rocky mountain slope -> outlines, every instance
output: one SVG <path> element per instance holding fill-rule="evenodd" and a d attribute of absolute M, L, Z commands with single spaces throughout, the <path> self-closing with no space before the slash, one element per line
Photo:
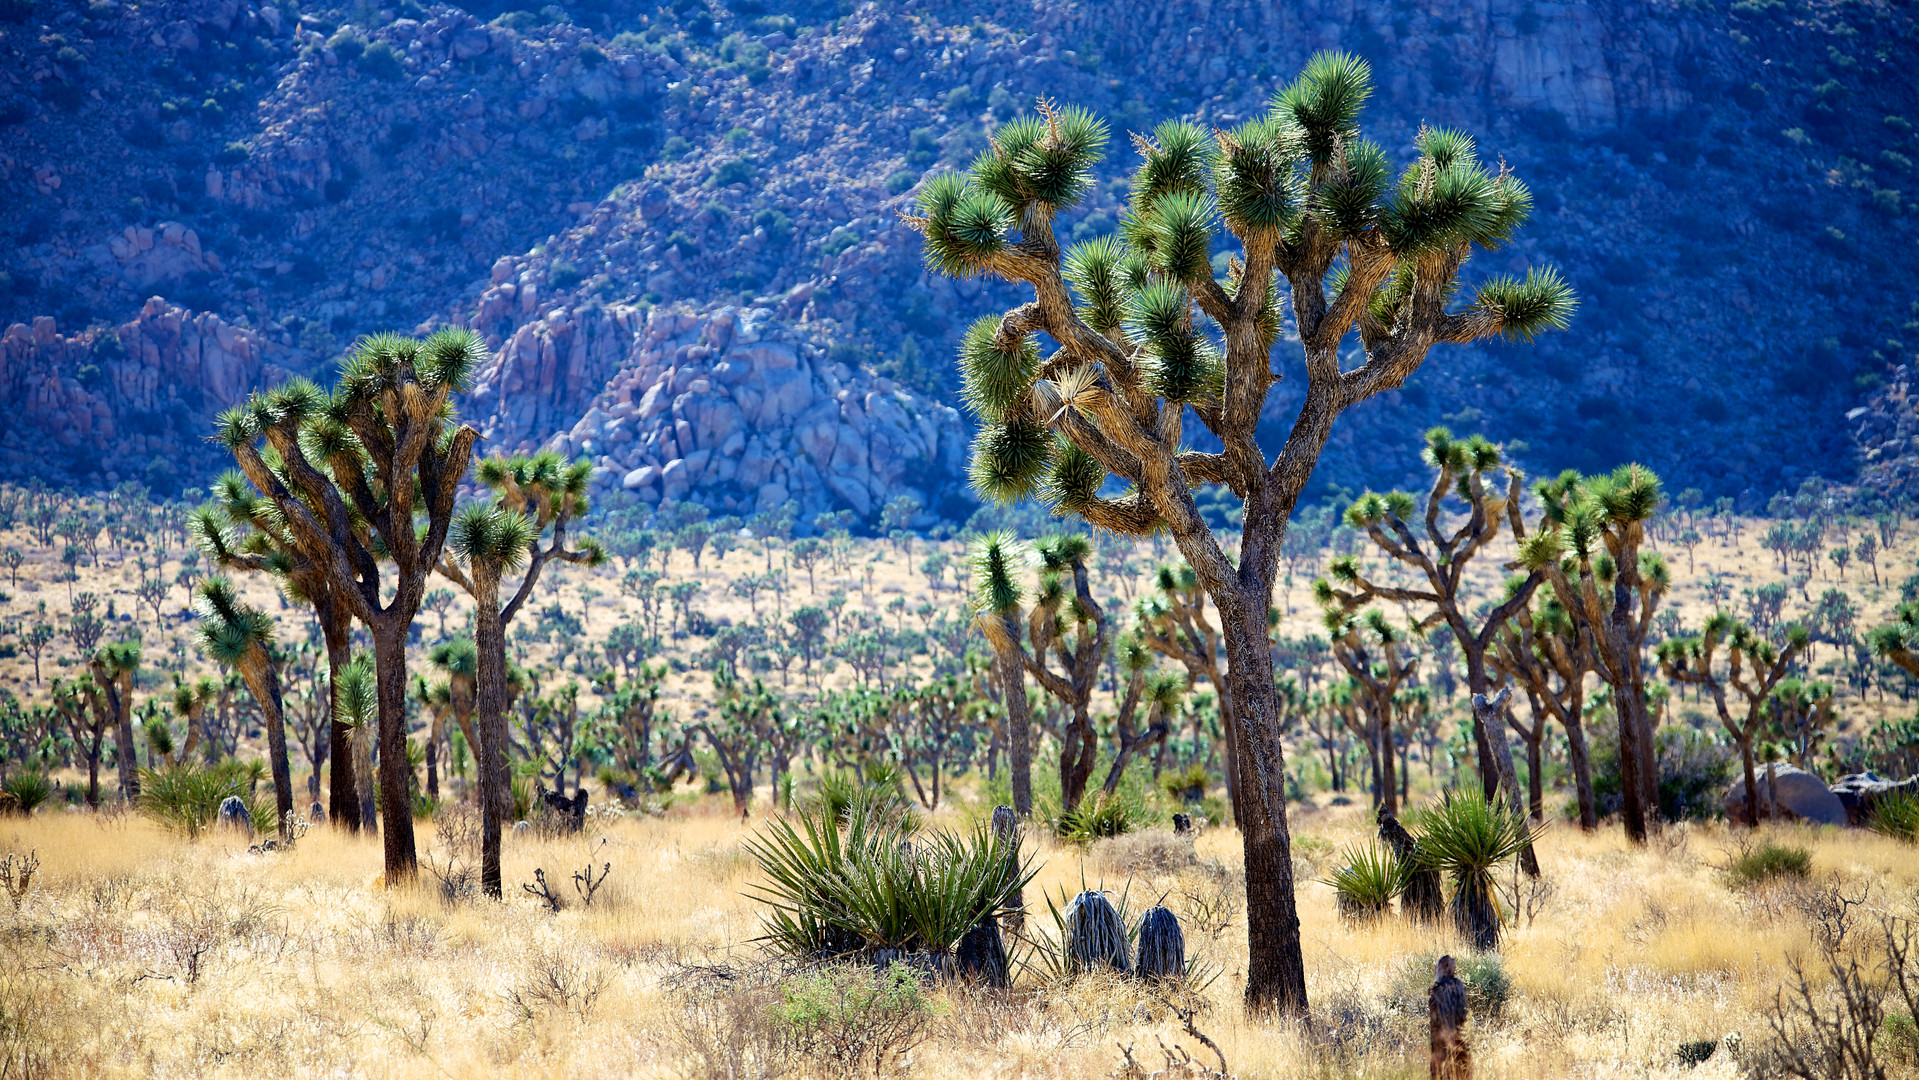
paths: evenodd
<path fill-rule="evenodd" d="M 649 498 L 681 491 L 739 510 L 784 497 L 867 515 L 891 491 L 963 517 L 963 422 L 952 410 L 951 347 L 968 321 L 1020 299 L 1005 285 L 932 277 L 897 216 L 926 172 L 965 164 L 1000 122 L 1042 93 L 1095 108 L 1123 132 L 1180 115 L 1223 126 L 1253 115 L 1315 49 L 1345 48 L 1370 57 L 1379 76 L 1370 133 L 1400 155 L 1422 122 L 1463 126 L 1536 188 L 1538 211 L 1518 243 L 1469 267 L 1474 275 L 1558 264 L 1585 300 L 1574 328 L 1537 346 L 1441 350 L 1410 384 L 1344 420 L 1318 476 L 1324 489 L 1398 483 L 1415 468 L 1416 431 L 1438 421 L 1515 441 L 1536 470 L 1646 459 L 1676 484 L 1758 500 L 1808 474 L 1850 478 L 1846 412 L 1905 359 L 1919 326 L 1909 293 L 1916 261 L 1906 200 L 1915 148 L 1911 14 L 1889 3 L 1466 0 L 1355 6 L 1318 0 L 1285 6 L 1206 0 L 1152 6 L 1011 0 L 986 5 L 584 0 L 541 8 L 242 0 L 0 0 L 0 253 L 8 278 L 0 321 L 16 322 L 0 394 L 0 456 L 81 484 L 145 473 L 149 447 L 191 446 L 221 395 L 184 380 L 157 412 L 117 389 L 170 371 L 143 350 L 94 357 L 156 293 L 251 335 L 260 369 L 316 371 L 358 332 L 460 321 L 486 334 L 498 353 L 465 407 L 500 448 L 552 444 L 595 457 L 605 489 Z M 1083 239 L 1116 226 L 1131 154 L 1119 138 L 1094 196 L 1064 227 Z M 102 411 L 142 443 L 38 452 L 78 411 Z M 1295 404 L 1281 383 L 1267 419 L 1277 441 Z"/>

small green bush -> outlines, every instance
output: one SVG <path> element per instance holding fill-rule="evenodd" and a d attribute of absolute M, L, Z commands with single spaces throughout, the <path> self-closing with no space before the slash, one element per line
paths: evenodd
<path fill-rule="evenodd" d="M 377 78 L 386 79 L 397 79 L 403 72 L 402 55 L 390 44 L 384 41 L 376 41 L 364 48 L 358 60 L 358 65 L 361 70 Z"/>
<path fill-rule="evenodd" d="M 582 272 L 574 264 L 564 261 L 556 261 L 550 266 L 547 277 L 548 284 L 555 288 L 568 288 L 578 284 L 583 278 Z"/>
<path fill-rule="evenodd" d="M 739 158 L 721 164 L 705 184 L 710 188 L 726 187 L 738 183 L 751 185 L 755 181 L 757 174 L 752 162 L 745 158 Z"/>
<path fill-rule="evenodd" d="M 886 182 L 886 190 L 893 195 L 900 195 L 910 190 L 919 181 L 919 174 L 910 170 L 901 170 L 890 175 Z"/>
<path fill-rule="evenodd" d="M 358 59 L 367 48 L 367 41 L 350 28 L 342 28 L 326 41 L 326 45 L 342 62 L 350 62 Z"/>
<path fill-rule="evenodd" d="M 1056 836 L 1063 841 L 1074 843 L 1087 843 L 1099 839 L 1123 835 L 1159 823 L 1159 815 L 1135 794 L 1121 791 L 1109 796 L 1102 791 L 1085 798 L 1073 809 L 1048 815 Z"/>
<path fill-rule="evenodd" d="M 1811 871 L 1811 852 L 1806 848 L 1767 841 L 1735 854 L 1728 868 L 1729 883 L 1736 888 L 1752 887 L 1778 877 L 1807 878 Z"/>
<path fill-rule="evenodd" d="M 1511 1000 L 1514 990 L 1510 975 L 1505 971 L 1501 955 L 1490 952 L 1455 954 L 1458 978 L 1466 985 L 1469 1009 L 1475 1018 L 1488 1019 L 1500 1016 Z M 1428 952 L 1409 957 L 1388 991 L 1386 1003 L 1404 1012 L 1424 1015 L 1427 1007 L 1426 998 L 1439 952 Z"/>
<path fill-rule="evenodd" d="M 774 1013 L 777 1022 L 785 1027 L 795 1049 L 830 1077 L 881 1076 L 892 1070 L 900 1058 L 925 1040 L 940 1009 L 913 970 L 896 961 L 880 974 L 863 967 L 833 966 L 788 984 Z"/>
<path fill-rule="evenodd" d="M 258 833 L 277 832 L 278 816 L 274 801 L 254 784 L 259 765 L 230 758 L 213 765 L 183 763 L 159 770 L 140 769 L 139 809 L 149 817 L 194 839 L 215 823 L 221 803 L 230 796 L 239 798 L 247 805 L 254 830 Z"/>

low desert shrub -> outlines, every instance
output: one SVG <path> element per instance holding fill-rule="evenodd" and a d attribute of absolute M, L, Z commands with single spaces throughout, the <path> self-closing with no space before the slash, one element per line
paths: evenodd
<path fill-rule="evenodd" d="M 215 823 L 222 802 L 229 797 L 236 797 L 246 804 L 255 833 L 277 832 L 278 816 L 272 798 L 255 787 L 249 765 L 232 758 L 210 765 L 183 763 L 159 770 L 140 769 L 141 791 L 137 805 L 147 816 L 194 839 Z"/>
<path fill-rule="evenodd" d="M 37 807 L 52 797 L 54 787 L 43 773 L 29 770 L 15 773 L 0 784 L 0 790 L 14 798 L 14 811 L 22 816 L 31 815 Z"/>
<path fill-rule="evenodd" d="M 896 961 L 879 973 L 863 966 L 833 965 L 788 983 L 774 1012 L 799 1055 L 811 1061 L 823 1074 L 831 1078 L 882 1077 L 900 1067 L 902 1058 L 926 1039 L 940 1010 L 916 972 Z"/>
<path fill-rule="evenodd" d="M 1057 812 L 1049 816 L 1055 835 L 1064 842 L 1087 843 L 1104 838 L 1120 836 L 1158 823 L 1159 815 L 1140 798 L 1128 792 L 1122 791 L 1109 796 L 1102 791 L 1084 799 L 1074 808 Z"/>
<path fill-rule="evenodd" d="M 1090 846 L 1089 852 L 1099 863 L 1116 875 L 1146 878 L 1170 876 L 1196 866 L 1198 862 L 1193 841 L 1164 828 L 1150 828 L 1135 832 L 1099 839 Z"/>
<path fill-rule="evenodd" d="M 1501 1016 L 1514 994 L 1513 982 L 1499 953 L 1456 953 L 1457 977 L 1466 985 L 1469 1010 L 1475 1018 L 1486 1019 Z M 1408 957 L 1387 992 L 1387 1004 L 1402 1012 L 1424 1016 L 1427 1008 L 1427 994 L 1433 980 L 1434 965 L 1440 953 L 1430 951 Z"/>
<path fill-rule="evenodd" d="M 1811 853 L 1807 848 L 1765 841 L 1735 852 L 1727 867 L 1728 881 L 1735 888 L 1747 888 L 1778 878 L 1804 879 L 1811 874 Z"/>

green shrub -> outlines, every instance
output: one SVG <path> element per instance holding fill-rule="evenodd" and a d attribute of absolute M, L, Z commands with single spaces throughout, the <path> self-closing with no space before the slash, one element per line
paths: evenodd
<path fill-rule="evenodd" d="M 1876 803 L 1871 818 L 1870 825 L 1874 830 L 1910 843 L 1919 842 L 1919 794 L 1897 794 L 1882 798 Z"/>
<path fill-rule="evenodd" d="M 228 797 L 238 797 L 247 805 L 253 828 L 258 834 L 278 831 L 277 809 L 271 797 L 259 791 L 256 782 L 260 763 L 230 758 L 213 765 L 183 763 L 159 770 L 139 769 L 141 791 L 137 805 L 143 814 L 194 839 L 215 823 L 221 803 Z"/>
<path fill-rule="evenodd" d="M 919 174 L 910 170 L 902 170 L 889 175 L 885 185 L 890 195 L 900 195 L 910 190 L 919 181 Z"/>
<path fill-rule="evenodd" d="M 342 62 L 350 62 L 358 59 L 367 48 L 367 41 L 350 28 L 343 28 L 335 33 L 327 40 L 326 45 Z"/>
<path fill-rule="evenodd" d="M 1197 802 L 1204 798 L 1211 778 L 1204 764 L 1196 762 L 1185 769 L 1163 773 L 1159 779 L 1159 785 L 1169 797 L 1183 803 Z"/>
<path fill-rule="evenodd" d="M 848 230 L 830 237 L 822 243 L 820 248 L 822 255 L 829 257 L 836 256 L 849 248 L 857 246 L 861 241 L 857 233 Z"/>
<path fill-rule="evenodd" d="M 1736 888 L 1751 887 L 1778 877 L 1807 878 L 1811 871 L 1811 852 L 1804 847 L 1778 844 L 1766 841 L 1736 853 L 1727 869 L 1730 884 Z"/>
<path fill-rule="evenodd" d="M 548 284 L 555 288 L 568 288 L 578 284 L 583 278 L 582 272 L 574 264 L 564 261 L 556 261 L 550 266 L 547 276 Z"/>
<path fill-rule="evenodd" d="M 764 939 L 777 951 L 803 959 L 865 954 L 883 950 L 945 954 L 983 918 L 1005 909 L 1033 875 L 1034 868 L 984 822 L 965 835 L 942 830 L 919 836 L 889 797 L 863 786 L 840 814 L 820 804 L 800 809 L 794 821 L 773 820 L 742 844 L 768 879 L 748 894 L 768 905 Z"/>
<path fill-rule="evenodd" d="M 403 72 L 402 55 L 386 41 L 376 41 L 366 46 L 358 59 L 358 65 L 361 70 L 377 78 L 386 79 L 398 78 Z"/>
<path fill-rule="evenodd" d="M 53 793 L 53 785 L 42 772 L 30 770 L 15 773 L 0 784 L 0 789 L 15 798 L 17 811 L 23 815 L 29 815 L 40 805 L 50 799 Z"/>
<path fill-rule="evenodd" d="M 1375 840 L 1349 847 L 1344 854 L 1344 864 L 1323 881 L 1336 890 L 1339 913 L 1349 921 L 1367 921 L 1386 914 L 1394 897 L 1403 890 L 1408 870 L 1391 851 Z"/>
<path fill-rule="evenodd" d="M 751 184 L 756 180 L 756 171 L 751 161 L 745 158 L 739 158 L 721 164 L 708 179 L 706 186 L 710 188 L 726 187 L 736 183 Z"/>
<path fill-rule="evenodd" d="M 1513 984 L 1498 953 L 1483 952 L 1456 955 L 1457 977 L 1466 985 L 1469 1009 L 1476 1018 L 1487 1019 L 1501 1015 L 1513 996 Z M 1403 1012 L 1424 1015 L 1427 1007 L 1426 998 L 1439 952 L 1427 952 L 1408 958 L 1388 991 L 1387 1004 Z"/>
<path fill-rule="evenodd" d="M 1138 795 L 1121 790 L 1111 795 L 1098 791 L 1082 799 L 1076 808 L 1047 815 L 1055 835 L 1064 842 L 1087 843 L 1098 839 L 1124 835 L 1159 823 L 1160 815 L 1145 803 Z"/>
<path fill-rule="evenodd" d="M 795 1050 L 830 1077 L 883 1076 L 895 1066 L 899 1058 L 925 1040 L 940 1009 L 913 970 L 896 961 L 881 973 L 862 967 L 834 965 L 789 983 L 773 1010 L 776 1021 L 785 1028 Z"/>

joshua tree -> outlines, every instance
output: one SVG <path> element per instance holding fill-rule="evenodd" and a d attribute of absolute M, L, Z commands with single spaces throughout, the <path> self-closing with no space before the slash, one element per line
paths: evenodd
<path fill-rule="evenodd" d="M 327 655 L 329 688 L 338 687 L 341 668 L 351 661 L 352 610 L 324 564 L 303 548 L 279 512 L 276 503 L 252 489 L 244 475 L 229 470 L 213 484 L 214 504 L 193 510 L 188 521 L 189 535 L 214 565 L 229 569 L 273 574 L 284 596 L 312 607 Z M 329 695 L 329 820 L 334 826 L 354 832 L 374 824 L 369 732 L 341 721 Z"/>
<path fill-rule="evenodd" d="M 1132 758 L 1157 746 L 1162 757 L 1171 732 L 1170 719 L 1186 695 L 1187 679 L 1176 672 L 1152 670 L 1152 653 L 1137 636 L 1129 634 L 1119 642 L 1120 662 L 1127 676 L 1124 690 L 1114 722 L 1115 755 L 1102 785 L 1102 791 L 1109 796 L 1115 793 Z M 1138 709 L 1144 703 L 1147 711 L 1144 726 L 1136 724 Z M 1155 757 L 1154 774 L 1159 773 L 1160 761 Z"/>
<path fill-rule="evenodd" d="M 0 563 L 5 566 L 9 574 L 11 586 L 18 588 L 18 571 L 25 561 L 25 556 L 21 549 L 16 546 L 9 546 L 0 556 Z"/>
<path fill-rule="evenodd" d="M 1671 638 L 1655 648 L 1662 673 L 1671 681 L 1701 687 L 1710 694 L 1722 725 L 1740 749 L 1745 787 L 1748 824 L 1758 826 L 1755 757 L 1755 740 L 1763 730 L 1769 700 L 1785 678 L 1792 663 L 1810 642 L 1805 628 L 1795 625 L 1787 629 L 1787 647 L 1782 651 L 1722 611 L 1708 618 L 1698 636 Z M 1737 718 L 1728 700 L 1728 686 L 1742 698 Z M 1719 668 L 1717 655 L 1722 644 L 1726 647 L 1725 666 Z"/>
<path fill-rule="evenodd" d="M 1643 466 L 1630 463 L 1605 476 L 1581 477 L 1571 471 L 1537 487 L 1553 530 L 1541 529 L 1527 560 L 1546 569 L 1555 596 L 1572 619 L 1588 649 L 1592 668 L 1609 687 L 1620 726 L 1622 812 L 1628 837 L 1642 844 L 1658 814 L 1653 718 L 1647 704 L 1643 655 L 1656 608 L 1669 585 L 1669 570 L 1660 554 L 1641 551 L 1646 525 L 1663 500 L 1659 478 Z M 1560 544 L 1571 550 L 1562 563 Z"/>
<path fill-rule="evenodd" d="M 293 807 L 293 795 L 279 672 L 280 662 L 272 653 L 274 622 L 268 614 L 242 601 L 228 578 L 213 575 L 201 583 L 195 609 L 198 620 L 193 637 L 203 653 L 221 667 L 238 670 L 262 715 L 262 724 L 268 736 L 269 759 L 275 790 L 281 843 L 288 841 Z"/>
<path fill-rule="evenodd" d="M 817 538 L 808 537 L 793 542 L 789 549 L 789 557 L 807 573 L 809 585 L 809 594 L 816 593 L 815 572 L 818 565 L 828 554 L 825 544 Z"/>
<path fill-rule="evenodd" d="M 1327 611 L 1326 623 L 1335 657 L 1353 681 L 1355 703 L 1369 718 L 1364 728 L 1354 731 L 1366 739 L 1374 765 L 1376 805 L 1392 816 L 1398 813 L 1397 783 L 1395 777 L 1395 741 L 1392 735 L 1396 695 L 1417 669 L 1418 657 L 1403 656 L 1406 634 L 1389 623 L 1383 612 L 1371 608 L 1357 618 L 1335 602 Z"/>
<path fill-rule="evenodd" d="M 489 897 L 501 896 L 499 849 L 501 828 L 511 810 L 509 742 L 506 718 L 508 686 L 505 628 L 524 606 L 549 561 L 598 565 L 606 558 L 598 544 L 590 540 L 570 549 L 567 534 L 569 524 L 588 510 L 587 494 L 591 465 L 584 461 L 569 464 L 549 451 L 533 455 L 485 459 L 478 470 L 480 481 L 494 492 L 493 502 L 470 504 L 460 509 L 453 527 L 452 553 L 467 566 L 464 571 L 450 559 L 441 561 L 440 571 L 469 593 L 475 601 L 475 644 L 477 652 L 473 730 L 468 733 L 478 757 L 482 815 L 482 889 Z M 501 581 L 524 565 L 525 570 L 512 597 L 501 604 Z"/>
<path fill-rule="evenodd" d="M 981 536 L 972 545 L 973 583 L 972 604 L 976 621 L 994 652 L 1001 708 L 1005 711 L 1004 735 L 1007 742 L 1015 814 L 1024 819 L 1032 812 L 1031 767 L 1032 744 L 1031 713 L 1025 690 L 1023 649 L 1020 643 L 1024 593 L 1019 581 L 1020 564 L 1025 560 L 1025 548 L 1010 533 L 996 532 Z"/>
<path fill-rule="evenodd" d="M 55 639 L 57 632 L 54 626 L 45 622 L 39 622 L 17 632 L 21 647 L 29 654 L 32 660 L 36 687 L 41 682 L 40 659 L 45 650 Z"/>
<path fill-rule="evenodd" d="M 1163 564 L 1154 572 L 1156 591 L 1134 602 L 1132 631 L 1147 647 L 1182 664 L 1187 669 L 1189 685 L 1205 679 L 1214 687 L 1219 703 L 1220 718 L 1227 734 L 1223 755 L 1229 800 L 1237 822 L 1241 813 L 1239 760 L 1233 735 L 1237 728 L 1232 685 L 1222 673 L 1221 635 L 1206 614 L 1207 593 L 1190 565 Z"/>
<path fill-rule="evenodd" d="M 1323 604 L 1333 601 L 1348 612 L 1370 601 L 1389 600 L 1428 612 L 1415 628 L 1423 634 L 1442 624 L 1450 630 L 1466 664 L 1469 695 L 1491 692 L 1488 653 L 1506 621 L 1526 606 L 1545 576 L 1540 560 L 1557 554 L 1551 538 L 1528 534 L 1520 510 L 1522 474 L 1502 462 L 1499 447 L 1478 436 L 1458 440 L 1444 427 L 1428 430 L 1423 458 L 1435 471 L 1418 528 L 1409 522 L 1416 510 L 1411 494 L 1365 494 L 1345 512 L 1348 525 L 1363 532 L 1388 556 L 1408 566 L 1424 580 L 1424 586 L 1395 587 L 1367 581 L 1352 555 L 1333 560 L 1330 585 L 1318 586 Z M 1472 560 L 1486 549 L 1507 523 L 1521 550 L 1521 560 L 1529 572 L 1496 604 L 1482 614 L 1474 609 L 1465 575 Z M 1504 730 L 1497 726 L 1489 731 L 1476 722 L 1473 731 L 1485 797 L 1496 800 L 1500 775 L 1496 755 L 1507 752 Z M 1441 522 L 1449 497 L 1463 503 L 1467 517 L 1454 529 Z"/>
<path fill-rule="evenodd" d="M 1005 124 L 967 175 L 946 174 L 926 183 L 912 224 L 924 233 L 929 264 L 952 275 L 992 274 L 1033 287 L 1036 301 L 975 325 L 962 346 L 963 395 L 982 423 L 973 458 L 974 483 L 1001 500 L 1043 491 L 1056 508 L 1123 535 L 1168 532 L 1221 614 L 1237 719 L 1236 748 L 1249 768 L 1242 820 L 1249 908 L 1266 914 L 1251 924 L 1247 996 L 1252 1007 L 1304 1012 L 1306 999 L 1284 805 L 1284 757 L 1266 620 L 1287 522 L 1341 411 L 1407 381 L 1436 342 L 1467 342 L 1499 334 L 1520 339 L 1565 323 L 1574 305 L 1568 288 L 1550 271 L 1484 281 L 1463 309 L 1448 310 L 1460 266 L 1474 249 L 1504 243 L 1527 215 L 1531 195 L 1509 172 L 1486 173 L 1466 135 L 1440 128 L 1420 132 L 1417 157 L 1393 184 L 1385 150 L 1359 136 L 1357 117 L 1372 88 L 1367 64 L 1351 56 L 1322 54 L 1274 100 L 1271 112 L 1224 133 L 1172 121 L 1134 142 L 1142 156 L 1122 237 L 1089 242 L 1061 255 L 1052 222 L 1083 195 L 1106 142 L 1106 126 L 1083 111 L 1041 103 L 1040 117 Z M 1285 279 L 1306 368 L 1301 411 L 1279 455 L 1269 461 L 1256 438 L 1282 322 L 1275 272 Z M 1230 558 L 1200 514 L 1192 490 L 1206 483 L 1226 484 L 1243 503 L 1239 558 Z M 1223 446 L 1218 454 L 1184 449 L 1182 426 L 1189 406 Z M 1222 283 L 1215 278 L 1211 248 L 1220 224 L 1241 246 Z M 1362 363 L 1342 371 L 1341 346 L 1356 329 Z M 1110 474 L 1132 486 L 1118 499 L 1101 496 Z M 1043 332 L 1061 347 L 1042 359 L 1033 335 Z"/>
<path fill-rule="evenodd" d="M 141 663 L 139 643 L 134 640 L 106 644 L 93 652 L 87 664 L 92 680 L 89 694 L 95 698 L 97 708 L 104 709 L 109 725 L 115 731 L 118 777 L 122 798 L 131 803 L 139 797 L 140 789 L 134 740 L 133 699 L 134 677 Z"/>
<path fill-rule="evenodd" d="M 1556 597 L 1548 595 L 1533 609 L 1520 609 L 1501 628 L 1496 654 L 1488 659 L 1500 673 L 1515 681 L 1526 692 L 1531 707 L 1532 725 L 1522 726 L 1508 714 L 1508 720 L 1527 743 L 1529 766 L 1529 800 L 1535 820 L 1543 816 L 1540 755 L 1548 715 L 1558 722 L 1567 735 L 1567 760 L 1572 772 L 1581 829 L 1596 830 L 1598 822 L 1584 727 L 1585 677 L 1591 670 L 1590 648 Z"/>
<path fill-rule="evenodd" d="M 222 415 L 218 435 L 255 489 L 272 502 L 294 543 L 325 575 L 337 596 L 372 636 L 377 691 L 380 800 L 387 810 L 383 838 L 386 885 L 395 887 L 418 876 L 406 750 L 407 638 L 452 523 L 458 486 L 467 471 L 477 431 L 463 424 L 455 428 L 450 396 L 464 389 L 473 367 L 484 357 L 484 344 L 468 330 L 447 330 L 420 341 L 386 333 L 363 339 L 343 365 L 340 381 L 331 394 L 299 378 Z"/>
<path fill-rule="evenodd" d="M 439 618 L 439 633 L 442 638 L 446 635 L 446 618 L 456 599 L 455 595 L 450 589 L 438 588 L 427 591 L 422 601 L 423 608 L 434 613 Z"/>
<path fill-rule="evenodd" d="M 185 762 L 204 736 L 204 721 L 206 710 L 218 697 L 220 690 L 219 683 L 210 677 L 189 681 L 177 675 L 171 702 L 173 714 L 186 722 L 186 732 L 179 754 L 179 759 Z"/>
<path fill-rule="evenodd" d="M 447 674 L 444 712 L 451 714 L 469 746 L 476 748 L 481 744 L 476 739 L 472 721 L 475 704 L 475 689 L 478 666 L 477 648 L 472 638 L 460 637 L 435 646 L 429 653 L 429 663 Z M 443 713 L 436 710 L 426 752 L 427 792 L 430 797 L 438 798 L 438 748 L 443 736 Z"/>
<path fill-rule="evenodd" d="M 1027 625 L 1031 653 L 1012 640 L 1023 668 L 1050 694 L 1070 711 L 1071 717 L 1060 734 L 1062 811 L 1075 809 L 1083 795 L 1097 754 L 1098 734 L 1091 715 L 1091 700 L 1108 646 L 1108 631 L 1104 612 L 1092 594 L 1085 565 L 1092 546 L 1084 536 L 1066 535 L 1043 538 L 1034 547 L 1041 572 Z"/>
<path fill-rule="evenodd" d="M 66 723 L 73 741 L 87 762 L 87 780 L 86 803 L 91 808 L 99 808 L 99 769 L 106 732 L 113 725 L 113 715 L 100 687 L 89 678 L 84 677 L 71 680 L 56 679 L 51 689 L 52 708 Z M 131 744 L 126 756 L 131 757 Z"/>

